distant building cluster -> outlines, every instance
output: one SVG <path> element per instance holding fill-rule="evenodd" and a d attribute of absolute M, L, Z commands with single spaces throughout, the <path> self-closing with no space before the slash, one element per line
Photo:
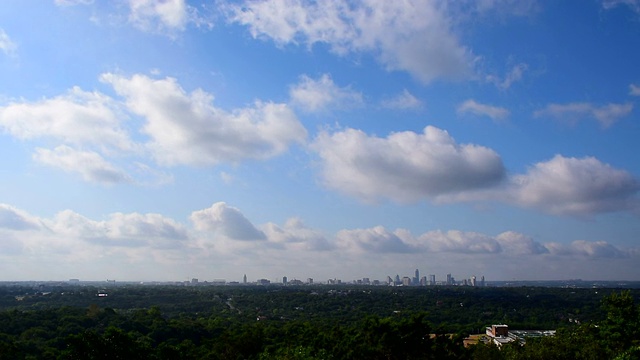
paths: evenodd
<path fill-rule="evenodd" d="M 485 332 L 489 341 L 493 342 L 496 346 L 500 347 L 505 344 L 516 341 L 523 346 L 527 339 L 546 336 L 554 336 L 556 332 L 555 330 L 509 330 L 508 325 L 502 324 L 492 325 L 487 327 Z"/>
<path fill-rule="evenodd" d="M 478 286 L 482 287 L 486 286 L 485 276 L 482 276 L 478 282 L 475 275 L 470 277 L 470 278 L 457 281 L 450 273 L 446 275 L 446 279 L 438 282 L 434 274 L 420 277 L 419 269 L 416 269 L 413 277 L 405 276 L 401 278 L 400 275 L 396 275 L 394 279 L 388 275 L 385 284 L 393 286 L 434 286 L 438 285 L 457 286 L 471 286 L 473 287 Z"/>
<path fill-rule="evenodd" d="M 243 275 L 241 282 L 235 281 L 227 281 L 224 279 L 214 279 L 210 281 L 201 281 L 197 278 L 176 282 L 143 282 L 146 284 L 153 284 L 158 283 L 188 286 L 223 285 L 272 285 L 295 286 L 320 284 L 335 285 L 351 285 L 396 286 L 461 286 L 482 287 L 486 286 L 485 276 L 481 276 L 478 281 L 475 275 L 460 281 L 455 279 L 449 272 L 444 279 L 436 279 L 436 275 L 432 274 L 420 277 L 420 270 L 416 268 L 413 277 L 396 275 L 393 277 L 389 276 L 384 280 L 372 280 L 368 277 L 349 281 L 344 281 L 340 279 L 336 278 L 329 279 L 325 282 L 316 282 L 312 277 L 305 280 L 295 279 L 289 279 L 286 275 L 280 279 L 270 280 L 265 278 L 261 278 L 254 281 L 249 281 L 246 274 Z M 67 283 L 74 284 L 80 284 L 80 279 L 69 279 Z M 107 280 L 107 283 L 115 284 L 116 280 Z"/>

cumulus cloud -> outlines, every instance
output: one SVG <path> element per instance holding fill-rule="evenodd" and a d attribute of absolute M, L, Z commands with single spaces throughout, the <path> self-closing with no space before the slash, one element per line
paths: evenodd
<path fill-rule="evenodd" d="M 15 44 L 4 30 L 0 28 L 0 50 L 6 54 L 7 55 L 12 55 L 15 51 L 17 49 L 17 45 Z"/>
<path fill-rule="evenodd" d="M 111 214 L 109 220 L 99 221 L 90 219 L 70 210 L 66 210 L 56 214 L 55 218 L 47 221 L 50 228 L 56 233 L 105 246 L 165 248 L 163 249 L 180 247 L 189 237 L 187 230 L 184 226 L 171 219 L 158 214 L 146 214 L 132 213 L 128 214 L 118 213 Z"/>
<path fill-rule="evenodd" d="M 458 106 L 457 111 L 459 114 L 463 114 L 470 113 L 479 116 L 486 116 L 496 121 L 502 120 L 508 117 L 510 113 L 507 109 L 500 107 L 493 106 L 479 103 L 472 99 L 469 99 L 464 102 Z"/>
<path fill-rule="evenodd" d="M 616 169 L 592 157 L 579 158 L 565 157 L 557 155 L 549 161 L 537 163 L 528 170 L 526 174 L 513 176 L 512 181 L 512 187 L 509 193 L 512 201 L 521 206 L 535 208 L 554 214 L 583 215 L 606 212 L 630 210 L 638 207 L 638 201 L 637 194 L 640 189 L 640 182 L 629 173 L 623 170 Z"/>
<path fill-rule="evenodd" d="M 406 89 L 404 89 L 403 92 L 392 98 L 384 100 L 382 103 L 382 107 L 393 109 L 415 109 L 423 107 L 423 102 L 418 99 Z"/>
<path fill-rule="evenodd" d="M 593 242 L 582 240 L 576 240 L 567 245 L 568 244 L 552 243 L 546 244 L 546 246 L 549 250 L 551 254 L 562 256 L 578 256 L 590 258 L 622 258 L 633 254 L 633 249 L 630 251 L 623 250 L 611 244 L 604 241 L 597 241 Z"/>
<path fill-rule="evenodd" d="M 475 190 L 494 186 L 504 179 L 505 171 L 500 157 L 491 149 L 473 144 L 459 144 L 445 131 L 428 125 L 421 135 L 410 131 L 394 133 L 385 138 L 370 136 L 359 130 L 349 129 L 333 133 L 321 133 L 311 146 L 319 155 L 322 161 L 322 174 L 326 185 L 352 196 L 367 200 L 386 198 L 403 202 L 411 202 L 423 199 L 434 199 L 449 194 Z"/>
<path fill-rule="evenodd" d="M 311 47 L 317 43 L 325 43 L 336 53 L 342 55 L 353 53 L 373 53 L 388 70 L 406 71 L 425 84 L 439 77 L 454 78 L 463 76 L 467 73 L 472 56 L 469 50 L 460 44 L 452 29 L 451 21 L 446 12 L 442 3 L 412 0 L 406 1 L 380 1 L 370 0 L 353 3 L 328 1 L 292 0 L 283 0 L 268 2 L 248 0 L 240 4 L 229 6 L 229 20 L 248 26 L 253 36 L 270 38 L 278 44 L 301 43 Z"/>
<path fill-rule="evenodd" d="M 315 80 L 305 75 L 301 76 L 299 83 L 291 87 L 290 91 L 290 95 L 292 103 L 309 112 L 321 111 L 329 108 L 334 109 L 347 108 L 357 106 L 363 104 L 362 94 L 347 87 L 338 87 L 328 74 L 324 74 L 319 79 Z"/>
<path fill-rule="evenodd" d="M 547 116 L 573 123 L 585 117 L 594 119 L 599 122 L 603 128 L 608 128 L 620 119 L 630 114 L 633 109 L 633 103 L 618 104 L 612 103 L 602 106 L 596 106 L 590 103 L 570 103 L 566 104 L 549 104 L 544 108 L 534 112 L 534 117 L 543 117 Z"/>
<path fill-rule="evenodd" d="M 290 108 L 284 104 L 258 102 L 251 108 L 238 109 L 230 113 L 212 106 L 213 96 L 200 89 L 187 94 L 174 78 L 156 80 L 143 75 L 135 75 L 129 78 L 113 74 L 104 74 L 101 78 L 104 82 L 111 84 L 119 95 L 125 98 L 128 109 L 146 120 L 142 131 L 151 138 L 148 146 L 158 162 L 168 165 L 184 164 L 189 165 L 214 165 L 220 162 L 235 162 L 246 159 L 266 159 L 280 154 L 286 151 L 291 143 L 306 141 L 307 132 Z"/>
<path fill-rule="evenodd" d="M 425 233 L 418 238 L 424 247 L 431 252 L 446 252 L 469 253 L 497 253 L 501 252 L 501 248 L 498 242 L 493 238 L 483 234 L 471 232 L 465 232 L 454 230 L 444 232 L 436 231 Z"/>
<path fill-rule="evenodd" d="M 7 264 L 14 263 L 32 270 L 31 277 L 66 278 L 81 271 L 84 278 L 98 277 L 116 273 L 120 278 L 129 280 L 152 279 L 173 279 L 193 271 L 204 272 L 206 277 L 212 277 L 222 264 L 227 267 L 225 273 L 243 273 L 235 270 L 239 266 L 265 271 L 275 269 L 288 272 L 295 268 L 297 272 L 350 275 L 344 271 L 370 269 L 381 271 L 380 260 L 385 259 L 382 268 L 403 269 L 410 263 L 440 263 L 439 268 L 454 260 L 472 262 L 474 267 L 456 266 L 465 272 L 480 268 L 487 269 L 498 260 L 522 268 L 546 268 L 559 262 L 589 269 L 598 261 L 599 266 L 610 266 L 605 261 L 625 261 L 636 265 L 640 251 L 636 248 L 623 248 L 606 241 L 585 241 L 539 243 L 527 235 L 509 231 L 494 236 L 470 231 L 431 231 L 415 236 L 403 229 L 391 231 L 379 226 L 362 229 L 342 229 L 328 240 L 319 230 L 308 227 L 298 218 L 289 219 L 281 226 L 269 223 L 257 228 L 237 209 L 222 203 L 215 203 L 210 208 L 192 212 L 190 227 L 160 214 L 114 213 L 101 220 L 92 219 L 70 210 L 61 211 L 51 218 L 39 218 L 6 204 L 0 204 L 0 255 L 3 274 L 20 275 L 20 269 L 8 270 Z M 207 244 L 212 240 L 216 251 L 209 251 Z M 239 251 L 225 251 L 224 246 L 229 246 Z M 541 276 L 554 276 L 552 270 Z M 329 271 L 320 264 L 331 264 Z"/>
<path fill-rule="evenodd" d="M 343 230 L 339 231 L 336 235 L 336 242 L 338 247 L 349 250 L 359 252 L 386 253 L 405 253 L 412 252 L 413 248 L 399 237 L 397 234 L 390 232 L 380 225 L 376 227 L 367 229 Z"/>
<path fill-rule="evenodd" d="M 105 149 L 133 150 L 134 146 L 127 133 L 122 126 L 122 117 L 117 108 L 117 104 L 109 97 L 101 93 L 84 91 L 78 87 L 74 87 L 65 94 L 56 97 L 35 102 L 13 102 L 0 108 L 0 127 L 13 136 L 25 140 L 40 138 L 52 139 L 75 145 L 96 145 Z"/>
<path fill-rule="evenodd" d="M 236 208 L 228 206 L 223 202 L 214 203 L 210 208 L 196 211 L 191 214 L 190 219 L 197 230 L 219 234 L 233 240 L 249 241 L 260 240 L 266 240 L 265 234 L 259 230 Z"/>
<path fill-rule="evenodd" d="M 283 226 L 281 227 L 273 223 L 269 223 L 265 225 L 263 231 L 270 242 L 278 244 L 288 245 L 296 249 L 303 250 L 315 250 L 320 251 L 333 249 L 332 245 L 320 231 L 307 227 L 302 220 L 298 218 L 292 218 L 287 220 Z"/>
<path fill-rule="evenodd" d="M 61 145 L 52 150 L 40 148 L 37 148 L 33 156 L 36 161 L 49 166 L 59 168 L 67 172 L 75 172 L 81 174 L 84 180 L 94 182 L 107 184 L 126 183 L 132 182 L 131 177 L 125 172 L 117 168 L 105 160 L 100 154 L 90 151 L 83 151 L 77 150 L 65 145 Z"/>
<path fill-rule="evenodd" d="M 507 231 L 496 236 L 496 240 L 500 246 L 503 253 L 515 255 L 533 255 L 550 253 L 547 247 L 530 237 L 520 233 L 512 231 Z"/>

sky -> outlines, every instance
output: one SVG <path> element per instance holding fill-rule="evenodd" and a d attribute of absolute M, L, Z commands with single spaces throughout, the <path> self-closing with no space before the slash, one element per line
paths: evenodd
<path fill-rule="evenodd" d="M 433 274 L 439 282 L 449 273 L 458 279 L 484 276 L 488 280 L 640 280 L 640 0 L 463 0 L 459 1 L 161 0 L 4 0 L 0 12 L 0 280 L 92 280 L 171 281 L 224 279 L 233 281 L 264 279 L 369 279 Z"/>

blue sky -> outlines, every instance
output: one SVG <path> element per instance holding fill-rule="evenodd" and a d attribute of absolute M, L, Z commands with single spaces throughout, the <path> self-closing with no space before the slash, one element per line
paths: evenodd
<path fill-rule="evenodd" d="M 396 1 L 318 2 L 302 0 L 244 1 L 125 0 L 102 2 L 88 0 L 8 1 L 0 11 L 0 280 L 49 280 L 80 279 L 163 280 L 260 278 L 375 279 L 412 274 L 415 267 L 442 280 L 448 272 L 459 279 L 484 276 L 490 280 L 584 279 L 640 281 L 640 180 L 638 106 L 640 95 L 640 4 L 637 0 L 573 1 Z"/>

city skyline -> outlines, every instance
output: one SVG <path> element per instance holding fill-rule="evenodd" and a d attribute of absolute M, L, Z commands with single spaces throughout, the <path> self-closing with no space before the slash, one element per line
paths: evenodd
<path fill-rule="evenodd" d="M 0 280 L 48 280 L 76 278 L 173 281 L 195 278 L 242 279 L 243 275 L 273 279 L 303 274 L 302 279 L 360 278 L 383 279 L 401 269 L 421 269 L 427 277 L 434 268 L 496 280 L 640 280 L 640 115 L 640 0 L 545 1 L 482 0 L 333 1 L 291 0 L 123 0 L 112 2 L 85 0 L 7 0 L 0 12 Z"/>

